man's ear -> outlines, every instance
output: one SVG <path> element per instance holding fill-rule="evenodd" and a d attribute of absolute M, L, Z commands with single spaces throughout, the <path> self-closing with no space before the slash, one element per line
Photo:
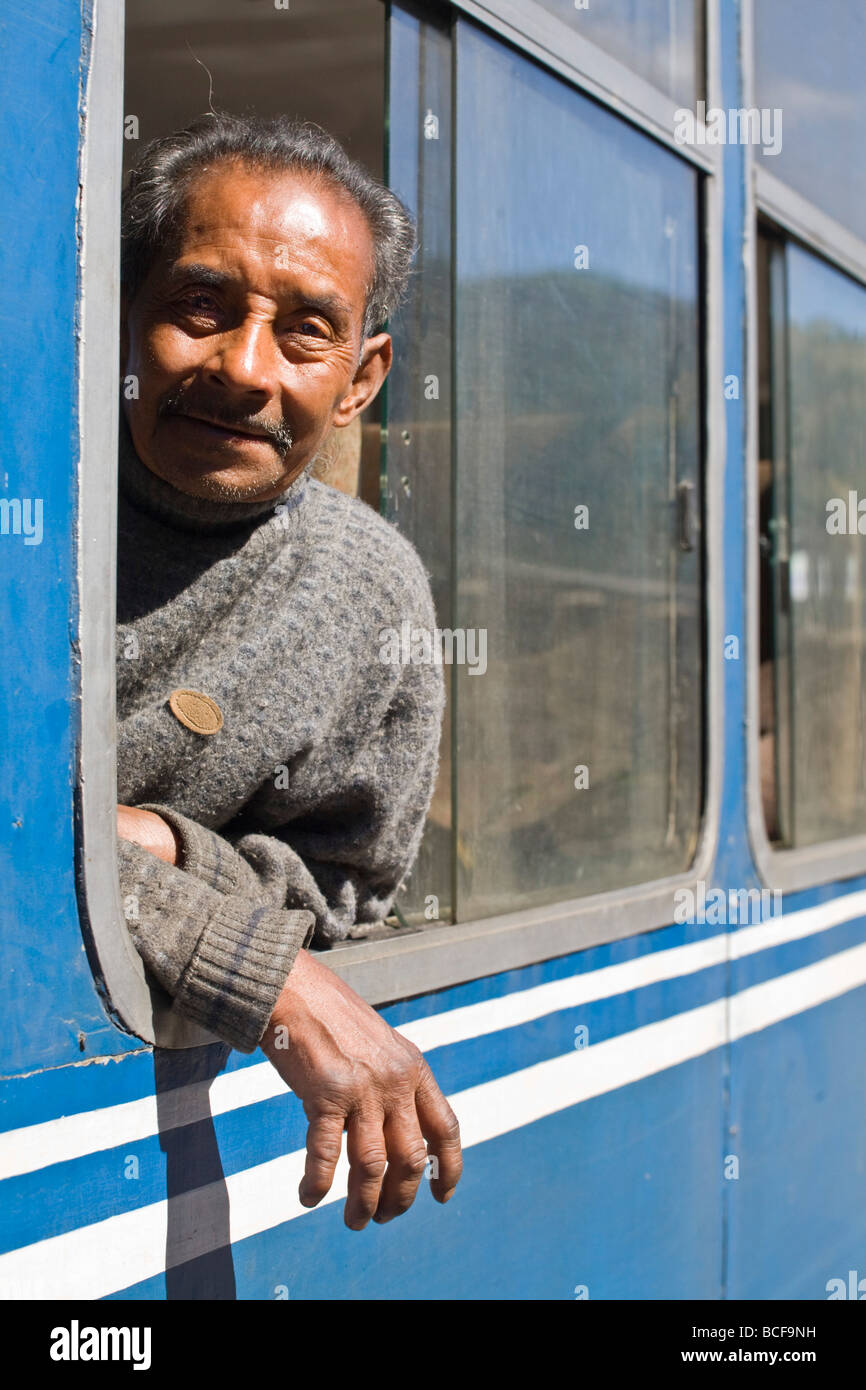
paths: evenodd
<path fill-rule="evenodd" d="M 389 334 L 382 333 L 365 340 L 360 363 L 349 391 L 339 404 L 332 423 L 335 428 L 344 428 L 373 400 L 378 393 L 391 367 L 393 358 L 393 344 Z"/>

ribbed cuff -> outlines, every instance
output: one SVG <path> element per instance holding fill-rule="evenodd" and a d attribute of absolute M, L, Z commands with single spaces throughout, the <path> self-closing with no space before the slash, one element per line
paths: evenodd
<path fill-rule="evenodd" d="M 310 912 L 281 910 L 252 904 L 247 900 L 227 897 L 209 917 L 191 960 L 179 982 L 174 998 L 177 1010 L 244 1053 L 253 1052 L 259 1044 L 299 950 L 310 937 L 316 920 Z"/>
<path fill-rule="evenodd" d="M 236 853 L 230 845 L 216 833 L 202 826 L 190 818 L 163 804 L 141 804 L 140 809 L 156 813 L 171 826 L 181 844 L 181 858 L 178 867 L 191 874 L 218 892 L 229 895 L 242 890 L 236 860 Z"/>
<path fill-rule="evenodd" d="M 256 900 L 260 893 L 260 887 L 255 870 L 231 844 L 218 834 L 166 805 L 154 803 L 142 805 L 139 809 L 155 812 L 171 826 L 180 844 L 181 858 L 177 867 L 226 897 L 236 896 Z M 311 924 L 302 943 L 303 948 L 309 947 L 316 930 L 316 917 L 310 913 Z"/>

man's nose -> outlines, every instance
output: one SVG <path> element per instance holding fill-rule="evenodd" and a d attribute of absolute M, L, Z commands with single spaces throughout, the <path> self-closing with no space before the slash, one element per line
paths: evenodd
<path fill-rule="evenodd" d="M 270 324 L 260 319 L 249 317 L 233 329 L 222 334 L 207 365 L 209 374 L 230 390 L 272 397 L 278 384 L 278 351 Z"/>

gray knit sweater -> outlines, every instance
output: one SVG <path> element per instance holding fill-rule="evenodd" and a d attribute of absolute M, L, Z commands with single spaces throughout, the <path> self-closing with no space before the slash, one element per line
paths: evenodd
<path fill-rule="evenodd" d="M 181 842 L 177 868 L 122 840 L 119 844 L 119 870 L 128 928 L 152 977 L 173 999 L 173 1008 L 244 1052 L 256 1049 L 299 947 L 341 940 L 354 925 L 382 919 L 416 855 L 435 778 L 443 697 L 442 669 L 433 664 L 386 664 L 380 659 L 382 629 L 435 626 L 428 579 L 411 544 L 368 507 L 304 475 L 277 503 L 232 505 L 192 500 L 154 476 L 138 459 L 124 424 L 121 429 L 118 578 L 118 801 L 155 810 L 171 823 Z M 214 734 L 195 733 L 172 711 L 168 698 L 179 688 L 200 692 L 215 701 L 224 719 Z"/>

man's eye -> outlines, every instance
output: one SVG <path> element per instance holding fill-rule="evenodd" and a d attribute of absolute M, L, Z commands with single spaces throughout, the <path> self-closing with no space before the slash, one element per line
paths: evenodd
<path fill-rule="evenodd" d="M 183 308 L 193 313 L 204 314 L 211 314 L 215 312 L 217 307 L 213 298 L 205 292 L 196 292 L 185 296 L 181 303 Z"/>
<path fill-rule="evenodd" d="M 320 325 L 314 321 L 307 320 L 300 323 L 297 328 L 298 332 L 305 336 L 326 337 L 324 331 Z"/>

